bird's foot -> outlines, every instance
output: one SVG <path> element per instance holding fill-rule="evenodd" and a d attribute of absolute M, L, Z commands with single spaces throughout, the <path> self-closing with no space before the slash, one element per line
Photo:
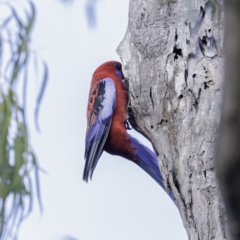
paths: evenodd
<path fill-rule="evenodd" d="M 127 118 L 124 122 L 126 130 L 127 129 L 128 130 L 132 130 L 132 128 Z"/>

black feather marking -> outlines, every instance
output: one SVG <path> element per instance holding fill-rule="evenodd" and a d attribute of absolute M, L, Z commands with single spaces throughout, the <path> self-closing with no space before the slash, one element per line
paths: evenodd
<path fill-rule="evenodd" d="M 83 178 L 87 183 L 89 176 L 91 180 L 95 168 L 100 157 L 103 151 L 103 148 L 107 138 L 111 125 L 112 119 L 112 115 L 116 105 L 115 87 L 114 83 L 111 78 L 106 78 L 101 81 L 97 84 L 93 90 L 91 95 L 95 95 L 95 97 L 90 97 L 91 101 L 93 102 L 92 111 L 90 115 L 90 119 L 88 119 L 89 128 L 87 134 L 86 140 L 85 157 L 86 160 L 83 174 Z"/>

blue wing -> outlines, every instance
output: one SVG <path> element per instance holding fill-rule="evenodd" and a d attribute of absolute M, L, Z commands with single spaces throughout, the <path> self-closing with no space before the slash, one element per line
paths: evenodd
<path fill-rule="evenodd" d="M 112 118 L 113 112 L 116 106 L 116 92 L 115 85 L 112 79 L 108 78 L 105 78 L 99 82 L 90 90 L 88 106 L 87 113 L 88 124 L 87 129 L 85 147 L 85 161 L 86 159 L 83 175 L 83 179 L 87 182 L 89 177 L 91 178 L 94 170 L 101 155 L 103 151 L 103 147 L 106 141 L 111 125 Z"/>

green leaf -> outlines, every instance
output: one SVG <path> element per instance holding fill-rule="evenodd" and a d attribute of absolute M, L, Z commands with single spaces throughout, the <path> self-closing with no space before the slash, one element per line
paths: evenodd
<path fill-rule="evenodd" d="M 15 239 L 21 222 L 31 213 L 33 205 L 33 191 L 37 192 L 37 198 L 41 211 L 43 210 L 41 199 L 39 177 L 39 168 L 35 154 L 34 154 L 28 139 L 28 130 L 26 122 L 25 115 L 27 96 L 28 70 L 29 66 L 28 63 L 31 59 L 30 37 L 34 24 L 36 12 L 34 3 L 29 1 L 30 11 L 24 11 L 27 19 L 26 23 L 22 19 L 16 8 L 9 2 L 5 3 L 10 9 L 10 15 L 3 19 L 0 29 L 0 109 L 0 132 L 1 136 L 0 141 L 0 224 L 0 240 L 11 239 Z M 39 109 L 46 86 L 48 78 L 48 68 L 46 63 L 42 60 L 43 70 L 43 77 L 37 99 L 35 111 L 35 116 L 36 126 L 38 126 L 37 122 Z M 22 82 L 23 88 L 21 98 L 22 106 L 19 105 L 18 87 Z M 2 61 L 4 48 L 10 49 L 11 54 Z M 18 28 L 13 30 L 8 26 L 11 21 Z M 6 39 L 2 39 L 3 34 Z M 1 86 L 2 82 L 4 86 Z"/>
<path fill-rule="evenodd" d="M 45 91 L 48 79 L 48 69 L 47 64 L 43 61 L 44 72 L 42 82 L 40 89 L 40 91 L 38 95 L 36 104 L 35 113 L 35 122 L 36 128 L 39 132 L 40 130 L 40 128 L 38 122 L 39 108 Z"/>
<path fill-rule="evenodd" d="M 32 29 L 34 21 L 35 21 L 35 16 L 36 12 L 35 7 L 32 1 L 29 2 L 31 9 L 31 16 L 29 16 L 28 21 L 28 23 L 26 27 L 25 26 L 26 34 L 28 37 Z"/>

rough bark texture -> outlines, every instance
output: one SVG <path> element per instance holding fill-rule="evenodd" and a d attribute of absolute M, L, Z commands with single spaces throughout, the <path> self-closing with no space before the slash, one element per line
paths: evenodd
<path fill-rule="evenodd" d="M 219 240 L 226 239 L 225 214 L 215 175 L 214 163 L 215 145 L 220 117 L 220 111 L 223 83 L 223 38 L 224 34 L 223 13 L 223 0 L 147 0 L 131 0 L 130 5 L 128 29 L 125 36 L 118 49 L 119 54 L 126 65 L 124 73 L 129 79 L 132 114 L 132 121 L 137 129 L 150 139 L 159 155 L 159 165 L 165 179 L 165 186 L 173 191 L 184 224 L 190 240 L 207 240 L 214 239 Z"/>
<path fill-rule="evenodd" d="M 240 67 L 240 0 L 225 0 L 226 24 L 226 67 L 224 95 L 222 113 L 222 119 L 220 127 L 219 141 L 216 161 L 217 171 L 223 196 L 225 202 L 229 225 L 230 232 L 234 240 L 240 239 L 240 153 L 239 149 L 240 139 Z"/>

